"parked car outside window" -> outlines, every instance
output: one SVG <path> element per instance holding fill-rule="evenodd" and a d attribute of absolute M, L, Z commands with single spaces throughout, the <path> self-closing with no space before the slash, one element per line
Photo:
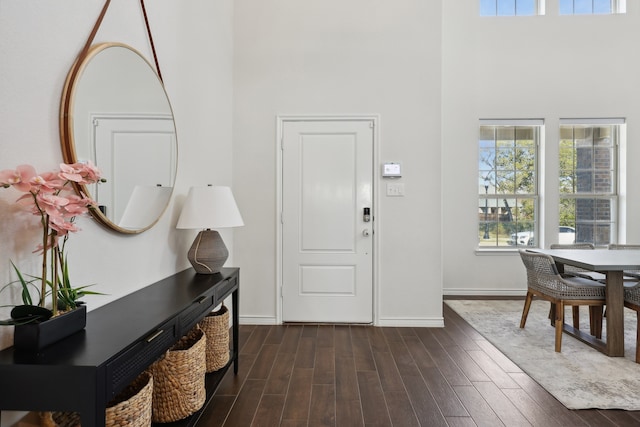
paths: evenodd
<path fill-rule="evenodd" d="M 524 232 L 513 233 L 507 243 L 510 245 L 525 246 L 535 246 L 535 237 L 533 231 L 522 231 Z M 565 226 L 559 226 L 559 233 L 558 244 L 571 244 L 575 243 L 575 230 L 573 227 Z"/>
<path fill-rule="evenodd" d="M 533 246 L 534 235 L 533 231 L 522 231 L 524 232 L 513 233 L 507 243 L 510 245 L 527 246 Z"/>
<path fill-rule="evenodd" d="M 571 244 L 575 243 L 575 230 L 573 227 L 565 226 L 560 226 L 559 229 L 559 236 L 558 243 L 561 244 Z"/>

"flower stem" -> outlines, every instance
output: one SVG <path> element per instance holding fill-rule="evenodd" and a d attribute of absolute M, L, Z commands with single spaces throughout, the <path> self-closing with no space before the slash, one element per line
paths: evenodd
<path fill-rule="evenodd" d="M 52 247 L 52 268 L 53 272 L 52 283 L 52 311 L 54 316 L 57 315 L 58 309 L 58 293 L 57 291 L 58 287 L 58 283 L 59 275 L 58 277 L 59 265 L 59 250 L 58 246 Z M 55 238 L 52 234 L 52 240 Z"/>
<path fill-rule="evenodd" d="M 39 305 L 43 308 L 45 305 L 47 277 L 47 258 L 48 232 L 49 231 L 48 224 L 48 215 L 42 217 L 43 229 L 43 245 L 42 268 L 41 287 L 40 296 L 40 300 Z"/>

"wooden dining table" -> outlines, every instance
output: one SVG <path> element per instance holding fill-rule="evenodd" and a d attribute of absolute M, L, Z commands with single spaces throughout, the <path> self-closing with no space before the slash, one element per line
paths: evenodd
<path fill-rule="evenodd" d="M 565 264 L 605 274 L 606 278 L 605 288 L 606 300 L 606 337 L 604 341 L 583 332 L 565 323 L 564 331 L 609 356 L 624 357 L 624 287 L 623 270 L 640 270 L 640 250 L 619 250 L 597 249 L 593 250 L 575 249 L 528 249 L 534 252 L 543 253 L 551 256 L 562 273 Z"/>

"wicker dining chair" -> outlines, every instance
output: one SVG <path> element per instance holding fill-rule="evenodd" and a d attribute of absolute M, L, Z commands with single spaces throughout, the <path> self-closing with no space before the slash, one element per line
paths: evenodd
<path fill-rule="evenodd" d="M 565 306 L 574 306 L 585 305 L 589 306 L 590 334 L 601 338 L 603 306 L 605 305 L 605 288 L 603 284 L 597 281 L 580 277 L 563 277 L 559 274 L 552 256 L 520 249 L 519 253 L 527 271 L 527 292 L 520 325 L 524 329 L 531 303 L 534 297 L 539 297 L 552 303 L 555 307 L 555 351 L 560 353 L 563 327 Z"/>
<path fill-rule="evenodd" d="M 609 243 L 608 248 L 614 250 L 625 250 L 623 249 L 632 250 L 639 250 L 640 248 L 640 244 L 610 244 Z"/>
<path fill-rule="evenodd" d="M 635 311 L 636 311 L 637 320 L 636 345 L 636 352 L 635 359 L 636 363 L 640 363 L 640 282 L 630 286 L 627 280 L 625 280 L 624 299 L 624 306 Z M 608 246 L 610 250 L 630 250 L 634 249 L 636 250 L 640 249 L 640 244 L 611 244 Z M 629 271 L 625 270 L 624 273 L 625 279 L 628 277 L 635 278 L 636 280 L 640 279 L 640 270 L 631 270 Z"/>
<path fill-rule="evenodd" d="M 564 269 L 563 277 L 581 277 L 587 279 L 598 280 L 605 284 L 606 277 L 607 276 L 601 273 L 588 270 L 576 266 L 566 265 L 565 264 Z M 572 244 L 551 244 L 550 249 L 574 249 L 594 250 L 595 246 L 591 243 L 574 243 Z M 574 328 L 579 329 L 579 318 L 580 320 L 579 306 L 573 306 L 572 309 L 573 324 Z M 549 315 L 549 319 L 552 320 L 554 310 L 554 306 L 552 303 Z"/>
<path fill-rule="evenodd" d="M 640 282 L 634 286 L 629 287 L 625 286 L 624 293 L 624 306 L 635 311 L 636 311 L 637 322 L 636 329 L 636 350 L 635 359 L 636 363 L 640 363 Z"/>

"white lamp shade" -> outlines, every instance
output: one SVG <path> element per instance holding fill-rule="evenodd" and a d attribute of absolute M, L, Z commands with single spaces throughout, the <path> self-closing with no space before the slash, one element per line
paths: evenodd
<path fill-rule="evenodd" d="M 243 221 L 230 188 L 223 186 L 208 186 L 204 187 L 191 187 L 179 218 L 176 228 L 181 229 L 216 229 L 243 226 Z"/>

